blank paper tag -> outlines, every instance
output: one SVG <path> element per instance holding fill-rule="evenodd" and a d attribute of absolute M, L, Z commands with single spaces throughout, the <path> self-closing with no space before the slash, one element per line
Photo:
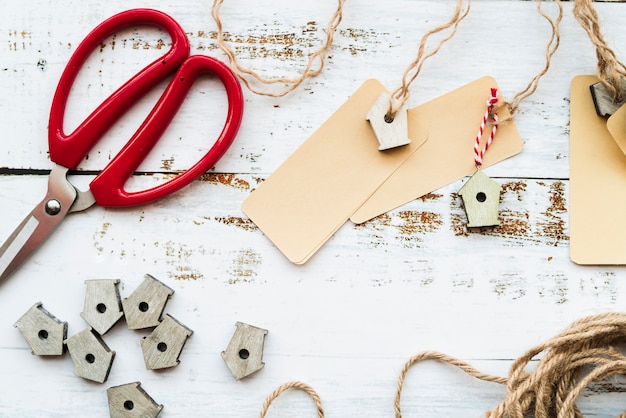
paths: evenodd
<path fill-rule="evenodd" d="M 607 128 L 607 118 L 597 116 L 589 87 L 599 80 L 594 76 L 576 76 L 571 83 L 570 122 L 570 257 L 576 263 L 586 265 L 609 265 L 626 264 L 626 217 L 623 212 L 626 202 L 626 157 Z M 621 109 L 612 116 L 619 117 Z"/>
<path fill-rule="evenodd" d="M 409 110 L 409 130 L 418 130 L 428 139 L 418 152 L 411 155 L 408 159 L 350 218 L 354 223 L 362 223 L 366 221 L 466 176 L 473 174 L 476 170 L 473 157 L 473 146 L 480 123 L 486 110 L 491 88 L 497 88 L 497 82 L 491 77 L 484 77 L 469 84 L 415 108 Z M 523 143 L 514 123 L 510 120 L 499 125 L 495 138 L 483 160 L 483 168 L 519 153 L 523 147 Z M 499 120 L 505 120 L 511 116 L 505 106 L 498 111 Z M 486 134 L 482 140 L 488 139 Z"/>
<path fill-rule="evenodd" d="M 369 110 L 380 94 L 386 90 L 377 80 L 368 80 L 268 178 L 243 202 L 242 210 L 287 257 L 292 263 L 301 264 L 307 261 L 349 218 L 363 203 L 425 140 L 425 135 L 409 131 L 412 142 L 406 146 L 385 151 L 378 151 L 378 142 L 366 117 Z"/>

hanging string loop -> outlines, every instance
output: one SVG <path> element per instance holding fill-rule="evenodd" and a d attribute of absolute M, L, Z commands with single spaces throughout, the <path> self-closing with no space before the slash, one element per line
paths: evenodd
<path fill-rule="evenodd" d="M 322 71 L 325 65 L 326 55 L 329 51 L 333 43 L 335 33 L 343 17 L 343 9 L 345 0 L 338 0 L 336 9 L 329 21 L 325 39 L 321 47 L 311 54 L 303 71 L 298 77 L 292 78 L 281 77 L 279 78 L 265 78 L 255 71 L 242 65 L 239 61 L 234 50 L 229 46 L 225 40 L 223 25 L 220 15 L 220 8 L 225 0 L 214 0 L 211 9 L 211 14 L 217 26 L 216 40 L 219 47 L 227 56 L 232 70 L 242 81 L 251 92 L 259 95 L 273 97 L 282 97 L 293 91 L 307 79 L 319 75 Z M 255 86 L 255 82 L 264 85 L 282 84 L 286 87 L 277 92 L 265 90 Z"/>
<path fill-rule="evenodd" d="M 287 390 L 293 389 L 303 391 L 309 395 L 313 401 L 316 407 L 318 418 L 324 418 L 324 413 L 320 397 L 313 388 L 305 383 L 297 381 L 291 381 L 280 386 L 267 397 L 262 407 L 259 418 L 265 418 L 268 411 L 274 400 L 284 392 Z"/>

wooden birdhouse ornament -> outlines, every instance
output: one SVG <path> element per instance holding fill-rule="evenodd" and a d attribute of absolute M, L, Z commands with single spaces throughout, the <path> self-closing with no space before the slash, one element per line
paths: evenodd
<path fill-rule="evenodd" d="M 119 280 L 86 280 L 85 283 L 87 287 L 85 297 L 83 310 L 80 315 L 93 329 L 101 335 L 104 335 L 123 315 L 122 306 L 118 288 Z"/>
<path fill-rule="evenodd" d="M 387 92 L 382 92 L 374 104 L 365 117 L 370 123 L 379 144 L 378 150 L 381 151 L 409 144 L 411 141 L 408 137 L 408 115 L 406 106 L 403 106 L 392 116 L 388 114 L 389 110 L 390 96 Z"/>
<path fill-rule="evenodd" d="M 161 322 L 153 331 L 150 335 L 141 340 L 141 345 L 144 356 L 145 365 L 147 370 L 153 370 L 174 367 L 180 363 L 179 358 L 187 339 L 193 334 L 193 331 L 169 315 L 165 315 L 164 319 Z"/>
<path fill-rule="evenodd" d="M 166 304 L 170 296 L 174 294 L 174 290 L 170 288 L 152 276 L 147 273 L 144 280 L 134 292 L 127 298 L 122 301 L 123 308 L 127 323 L 129 329 L 141 329 L 155 327 L 159 325 Z"/>
<path fill-rule="evenodd" d="M 486 103 L 487 108 L 483 116 L 473 145 L 474 163 L 477 169 L 475 173 L 458 192 L 463 201 L 468 220 L 468 227 L 482 227 L 499 225 L 499 221 L 498 217 L 499 209 L 501 186 L 486 175 L 480 169 L 482 165 L 484 156 L 495 137 L 498 125 L 498 115 L 495 106 L 499 100 L 499 92 L 497 88 L 491 88 L 489 97 Z M 482 145 L 482 139 L 486 126 L 489 121 L 491 121 L 491 127 L 486 141 Z"/>
<path fill-rule="evenodd" d="M 112 418 L 156 418 L 163 409 L 163 405 L 157 404 L 141 386 L 140 382 L 135 382 L 117 386 L 107 389 L 107 394 L 110 416 Z"/>
<path fill-rule="evenodd" d="M 626 103 L 626 80 L 621 76 L 621 85 L 619 89 L 621 92 L 621 98 L 616 100 L 606 87 L 602 82 L 597 82 L 590 86 L 590 89 L 597 115 L 603 117 L 608 117 L 612 115 L 623 105 Z"/>
<path fill-rule="evenodd" d="M 64 352 L 64 343 L 67 333 L 67 322 L 63 322 L 59 320 L 44 308 L 41 302 L 38 302 L 29 309 L 14 325 L 19 330 L 30 347 L 34 355 L 62 355 Z"/>
<path fill-rule="evenodd" d="M 457 192 L 462 198 L 468 220 L 468 227 L 482 227 L 499 225 L 499 221 L 498 217 L 500 200 L 501 186 L 482 172 L 481 170 L 477 170 L 461 189 Z"/>
<path fill-rule="evenodd" d="M 264 367 L 262 359 L 263 355 L 264 339 L 269 331 L 243 323 L 237 321 L 236 326 L 236 330 L 227 347 L 221 354 L 227 366 L 236 380 L 246 377 L 258 371 Z"/>
<path fill-rule="evenodd" d="M 85 379 L 100 383 L 105 382 L 109 375 L 115 355 L 115 351 L 111 351 L 101 337 L 90 328 L 88 328 L 65 340 L 66 344 L 74 365 L 74 371 L 76 375 Z"/>

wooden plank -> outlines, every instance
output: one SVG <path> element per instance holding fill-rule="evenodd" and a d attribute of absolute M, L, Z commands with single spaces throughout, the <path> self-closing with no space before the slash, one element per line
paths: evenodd
<path fill-rule="evenodd" d="M 522 154 L 484 171 L 503 187 L 498 226 L 469 231 L 459 191 L 465 178 L 361 225 L 345 224 L 305 266 L 293 266 L 241 212 L 241 202 L 368 78 L 379 78 L 390 91 L 399 85 L 401 73 L 415 56 L 419 38 L 428 29 L 450 18 L 452 3 L 433 0 L 394 0 L 390 6 L 366 0 L 348 3 L 324 72 L 285 98 L 263 98 L 245 91 L 246 109 L 240 135 L 213 172 L 172 196 L 150 205 L 123 209 L 96 208 L 70 216 L 42 247 L 0 289 L 0 366 L 2 370 L 0 416 L 108 416 L 106 387 L 137 381 L 164 408 L 163 416 L 256 416 L 266 396 L 285 381 L 302 380 L 318 390 L 328 417 L 360 416 L 393 417 L 393 399 L 400 368 L 410 356 L 424 350 L 439 350 L 468 361 L 487 372 L 505 376 L 513 359 L 585 315 L 622 309 L 626 288 L 623 266 L 577 266 L 569 260 L 569 103 L 569 83 L 574 75 L 595 73 L 595 52 L 571 13 L 572 2 L 565 3 L 561 48 L 555 55 L 552 68 L 514 118 L 526 145 Z M 3 138 L 0 142 L 0 240 L 4 240 L 45 192 L 49 164 L 46 140 L 48 110 L 60 72 L 83 36 L 104 18 L 129 6 L 119 0 L 87 0 L 58 11 L 42 0 L 32 0 L 26 8 L 16 0 L 8 0 L 0 17 L 0 122 Z M 139 341 L 151 331 L 130 331 L 121 320 L 102 338 L 117 355 L 106 385 L 89 383 L 75 376 L 70 356 L 44 360 L 33 355 L 13 323 L 37 301 L 68 323 L 68 336 L 87 327 L 81 316 L 87 279 L 118 279 L 121 297 L 128 297 L 148 273 L 153 274 L 176 292 L 165 310 L 195 331 L 184 347 L 179 366 L 160 373 L 146 370 Z M 487 74 L 495 76 L 508 100 L 541 69 L 549 25 L 535 12 L 536 1 L 477 1 L 456 35 L 425 67 L 413 85 L 409 108 Z M 221 7 L 226 32 L 242 62 L 268 75 L 296 75 L 303 67 L 306 54 L 318 46 L 336 2 L 280 2 L 245 4 L 232 0 Z M 167 134 L 169 145 L 160 146 L 140 170 L 153 174 L 132 177 L 130 189 L 154 186 L 196 160 L 225 116 L 219 85 L 208 79 L 195 88 Z M 480 416 L 502 399 L 503 388 L 473 380 L 452 368 L 428 362 L 410 371 L 402 398 L 404 416 Z M 110 39 L 92 57 L 71 98 L 68 129 L 77 124 L 108 93 L 168 46 L 162 32 L 132 28 Z M 269 330 L 264 344 L 264 368 L 243 381 L 235 381 L 220 355 L 229 342 L 237 320 Z M 158 5 L 184 25 L 194 52 L 225 58 L 214 42 L 215 26 L 203 1 Z M 158 97 L 155 91 L 123 118 L 81 168 L 96 171 L 109 161 Z M 618 378 L 607 385 L 593 385 L 578 403 L 586 415 L 615 416 L 623 412 L 625 383 Z M 617 49 L 626 32 L 626 6 L 596 2 L 606 40 Z M 272 405 L 271 417 L 316 415 L 311 400 L 301 393 L 286 393 Z M 84 188 L 94 175 L 72 176 Z M 544 2 L 544 9 L 554 14 L 554 2 Z M 140 0 L 134 6 L 155 7 L 150 1 Z"/>
<path fill-rule="evenodd" d="M 401 73 L 415 56 L 417 41 L 427 29 L 449 17 L 451 6 L 444 2 L 398 0 L 395 7 L 404 13 L 384 12 L 372 1 L 346 5 L 345 19 L 340 26 L 326 71 L 284 99 L 259 98 L 246 91 L 246 109 L 243 128 L 233 147 L 217 167 L 218 171 L 270 173 L 367 78 L 376 77 L 392 90 L 399 84 Z M 49 168 L 46 150 L 47 117 L 56 82 L 69 56 L 83 36 L 103 18 L 126 7 L 113 2 L 88 1 L 51 19 L 46 7 L 12 8 L 0 18 L 0 26 L 8 28 L 0 86 L 4 94 L 6 111 L 0 116 L 5 136 L 15 140 L 0 142 L 0 167 Z M 493 75 L 499 82 L 506 98 L 510 98 L 525 85 L 543 65 L 543 53 L 549 32 L 547 23 L 536 13 L 534 4 L 520 1 L 477 2 L 454 39 L 429 61 L 414 84 L 409 106 L 417 105 L 487 74 Z M 536 176 L 538 166 L 551 178 L 566 178 L 568 172 L 567 149 L 568 100 L 569 82 L 575 74 L 595 73 L 595 55 L 586 35 L 571 15 L 571 4 L 565 4 L 565 15 L 561 30 L 565 34 L 551 70 L 541 83 L 537 92 L 524 103 L 517 117 L 517 125 L 526 143 L 523 155 L 493 169 L 496 174 L 520 177 Z M 305 63 L 303 56 L 317 45 L 334 4 L 293 6 L 285 0 L 253 14 L 234 5 L 222 9 L 224 21 L 243 63 L 271 75 L 296 75 Z M 74 126 L 111 91 L 147 62 L 163 53 L 162 34 L 149 30 L 144 36 L 133 29 L 110 41 L 91 59 L 90 70 L 77 79 L 76 94 L 71 97 L 67 126 Z M 169 146 L 160 147 L 142 170 L 183 170 L 196 159 L 223 120 L 223 96 L 212 98 L 216 84 L 206 80 L 191 95 L 167 135 Z M 214 25 L 208 14 L 203 14 L 197 5 L 181 4 L 162 9 L 177 18 L 189 34 L 193 52 L 225 58 L 214 42 Z M 92 153 L 82 168 L 97 169 L 103 166 L 137 126 L 137 118 L 147 113 L 147 105 L 158 97 L 154 93 L 118 124 L 99 153 Z M 626 28 L 619 24 L 623 7 L 613 4 L 596 4 L 603 17 L 607 40 L 616 40 L 626 36 Z M 498 33 L 498 41 L 508 48 L 485 49 L 485 42 L 494 32 Z M 376 22 L 362 18 L 373 10 L 378 10 Z M 544 8 L 553 14 L 554 5 L 545 4 Z M 476 53 L 481 55 L 480 64 L 476 63 Z M 446 76 L 453 69 L 455 77 Z"/>

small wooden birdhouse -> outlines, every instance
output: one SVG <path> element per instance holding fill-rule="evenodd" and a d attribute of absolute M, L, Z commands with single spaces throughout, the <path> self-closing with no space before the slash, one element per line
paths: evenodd
<path fill-rule="evenodd" d="M 370 123 L 376 137 L 379 143 L 379 149 L 381 151 L 409 144 L 411 141 L 408 137 L 408 116 L 406 106 L 400 108 L 393 117 L 388 115 L 390 99 L 390 95 L 383 91 L 365 117 Z"/>
<path fill-rule="evenodd" d="M 174 290 L 162 283 L 151 275 L 145 275 L 145 279 L 133 293 L 122 301 L 123 308 L 127 323 L 129 329 L 142 329 L 158 326 L 167 301 L 170 296 L 174 294 Z"/>
<path fill-rule="evenodd" d="M 90 328 L 88 328 L 67 339 L 65 342 L 75 367 L 75 374 L 80 377 L 100 383 L 106 382 L 115 356 L 115 352 L 110 350 L 104 341 Z"/>
<path fill-rule="evenodd" d="M 45 309 L 43 307 L 42 303 L 38 302 L 31 307 L 14 325 L 19 330 L 30 347 L 34 355 L 62 355 L 64 352 L 64 341 L 67 335 L 67 322 L 62 322 Z"/>
<path fill-rule="evenodd" d="M 80 315 L 93 329 L 101 335 L 104 335 L 123 315 L 122 306 L 118 288 L 119 280 L 87 280 L 85 283 L 87 287 L 85 297 L 83 310 Z"/>
<path fill-rule="evenodd" d="M 110 416 L 112 418 L 156 418 L 162 410 L 163 406 L 156 403 L 142 388 L 140 382 L 135 382 L 127 384 L 113 387 L 107 389 L 107 394 Z"/>
<path fill-rule="evenodd" d="M 252 326 L 241 322 L 237 322 L 235 332 L 226 349 L 221 354 L 227 366 L 236 380 L 246 377 L 264 368 L 263 357 L 264 339 L 268 332 L 267 330 Z"/>
<path fill-rule="evenodd" d="M 475 174 L 468 180 L 458 193 L 462 198 L 467 216 L 468 220 L 468 227 L 482 227 L 499 225 L 499 221 L 498 217 L 499 209 L 501 186 L 486 175 L 481 170 L 477 170 Z"/>
<path fill-rule="evenodd" d="M 150 335 L 141 340 L 141 345 L 144 356 L 145 365 L 148 370 L 160 369 L 173 367 L 179 365 L 179 357 L 187 340 L 194 332 L 169 315 L 165 315 L 164 319 L 153 331 Z"/>
<path fill-rule="evenodd" d="M 590 89 L 597 115 L 603 117 L 608 117 L 612 115 L 623 105 L 626 103 L 626 78 L 620 77 L 621 83 L 622 98 L 616 101 L 612 94 L 601 81 L 590 86 Z"/>

